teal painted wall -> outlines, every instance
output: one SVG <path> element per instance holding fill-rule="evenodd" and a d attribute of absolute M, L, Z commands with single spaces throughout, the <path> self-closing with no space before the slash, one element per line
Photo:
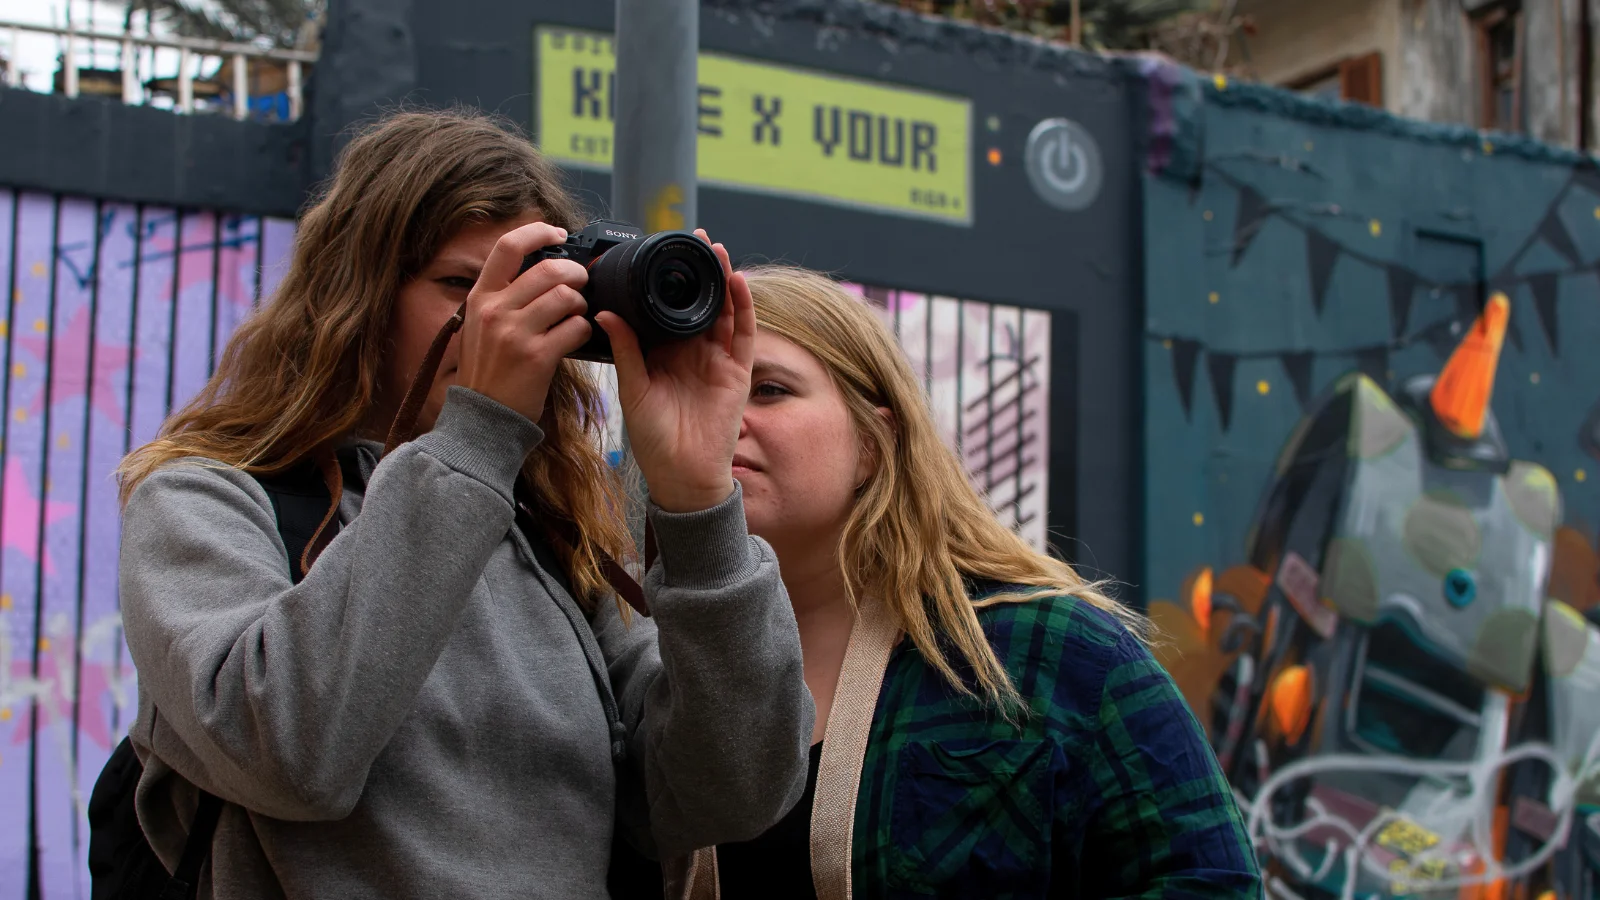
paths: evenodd
<path fill-rule="evenodd" d="M 1315 103 L 1256 86 L 1217 85 L 1180 71 L 1147 67 L 1151 137 L 1145 181 L 1145 565 L 1139 575 L 1147 598 L 1175 598 L 1187 577 L 1202 565 L 1223 569 L 1243 560 L 1246 533 L 1280 450 L 1303 411 L 1290 370 L 1305 366 L 1312 398 L 1344 373 L 1360 367 L 1391 389 L 1408 376 L 1436 372 L 1455 343 L 1450 326 L 1469 326 L 1480 291 L 1506 290 L 1513 315 L 1491 402 L 1513 457 L 1537 461 L 1555 473 L 1568 522 L 1593 548 L 1600 519 L 1600 461 L 1584 452 L 1578 435 L 1600 394 L 1600 175 L 1583 158 L 1528 142 L 1406 122 L 1373 111 Z M 1319 315 L 1313 296 L 1312 242 L 1336 249 Z M 1474 267 L 1473 242 L 1481 242 L 1483 289 L 1460 270 Z M 1415 280 L 1403 327 L 1390 294 L 1404 290 Z M 1554 285 L 1548 320 L 1542 320 L 1536 295 Z M 1189 403 L 1185 404 L 1179 378 L 1192 363 Z"/>

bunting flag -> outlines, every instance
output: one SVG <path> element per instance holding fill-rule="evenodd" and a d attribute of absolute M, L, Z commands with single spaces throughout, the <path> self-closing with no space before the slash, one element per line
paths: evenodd
<path fill-rule="evenodd" d="M 1263 195 L 1247 184 L 1239 188 L 1238 206 L 1234 225 L 1232 250 L 1230 266 L 1235 268 L 1273 211 Z"/>
<path fill-rule="evenodd" d="M 1207 357 L 1208 368 L 1213 392 L 1223 430 L 1227 431 L 1230 427 L 1233 395 L 1233 375 L 1237 359 L 1235 355 L 1208 352 Z"/>
<path fill-rule="evenodd" d="M 1190 418 L 1192 404 L 1194 377 L 1200 346 L 1197 340 L 1174 338 L 1171 342 L 1173 353 L 1172 361 L 1181 402 L 1186 420 Z"/>
<path fill-rule="evenodd" d="M 1535 234 L 1572 265 L 1580 263 L 1581 255 L 1559 214 L 1559 207 L 1553 206 L 1546 215 Z"/>
<path fill-rule="evenodd" d="M 1293 388 L 1295 396 L 1303 412 L 1308 412 L 1311 398 L 1311 382 L 1314 354 L 1308 350 L 1297 352 L 1286 352 L 1280 355 L 1281 364 Z"/>
<path fill-rule="evenodd" d="M 1306 233 L 1307 239 L 1307 252 L 1313 308 L 1317 316 L 1321 316 L 1333 270 L 1340 253 L 1340 246 L 1317 229 L 1308 229 Z"/>
<path fill-rule="evenodd" d="M 1558 276 L 1553 273 L 1544 273 L 1530 278 L 1530 287 L 1534 302 L 1535 309 L 1553 356 L 1559 357 L 1557 303 L 1559 288 Z"/>
<path fill-rule="evenodd" d="M 1554 355 L 1559 355 L 1558 291 L 1560 275 L 1582 272 L 1600 276 L 1600 260 L 1584 262 L 1581 251 L 1559 213 L 1570 190 L 1589 190 L 1600 203 L 1600 166 L 1575 169 L 1568 184 L 1552 199 L 1549 209 L 1523 247 L 1486 279 L 1438 284 L 1396 259 L 1382 257 L 1354 243 L 1343 245 L 1294 211 L 1314 208 L 1315 213 L 1373 224 L 1373 235 L 1379 234 L 1377 220 L 1333 204 L 1298 204 L 1292 200 L 1269 202 L 1260 190 L 1222 168 L 1207 163 L 1207 173 L 1238 192 L 1229 267 L 1237 267 L 1267 222 L 1274 218 L 1304 233 L 1310 298 L 1315 314 L 1320 318 L 1328 302 L 1333 273 L 1340 260 L 1346 258 L 1384 272 L 1390 316 L 1388 339 L 1367 345 L 1330 349 L 1288 348 L 1218 351 L 1193 338 L 1146 333 L 1147 338 L 1160 339 L 1171 351 L 1174 377 L 1186 420 L 1192 420 L 1197 367 L 1204 354 L 1213 397 L 1223 430 L 1230 429 L 1235 395 L 1233 382 L 1239 359 L 1277 359 L 1303 411 L 1314 401 L 1313 369 L 1316 358 L 1329 357 L 1352 361 L 1355 369 L 1387 386 L 1391 354 L 1411 345 L 1426 344 L 1442 363 L 1454 352 L 1464 334 L 1482 310 L 1489 290 L 1514 295 L 1518 286 L 1528 283 L 1542 332 Z M 1418 288 L 1431 287 L 1436 297 L 1443 293 L 1454 310 L 1412 331 Z M 1530 248 L 1541 240 L 1572 266 L 1568 270 L 1522 273 L 1517 270 Z M 1526 350 L 1516 313 L 1507 324 L 1507 338 L 1518 351 Z M 1191 191 L 1190 202 L 1198 200 L 1198 191 Z"/>
<path fill-rule="evenodd" d="M 1304 412 L 1308 410 L 1314 398 L 1313 368 L 1315 359 L 1325 357 L 1354 361 L 1354 367 L 1381 383 L 1388 384 L 1390 354 L 1415 344 L 1425 343 L 1434 349 L 1442 363 L 1455 350 L 1465 327 L 1453 317 L 1444 317 L 1404 337 L 1373 344 L 1325 350 L 1289 349 L 1234 351 L 1212 350 L 1196 339 L 1148 333 L 1147 339 L 1158 340 L 1170 350 L 1176 386 L 1187 420 L 1191 420 L 1195 375 L 1200 355 L 1204 355 L 1219 419 L 1225 431 L 1230 429 L 1235 392 L 1233 381 L 1239 359 L 1275 359 L 1279 361 Z"/>
<path fill-rule="evenodd" d="M 1418 283 L 1418 277 L 1408 269 L 1394 267 L 1387 270 L 1392 336 L 1398 338 L 1407 331 L 1415 290 Z"/>
<path fill-rule="evenodd" d="M 1413 290 L 1431 282 L 1398 260 L 1361 249 L 1360 244 L 1341 244 L 1295 211 L 1314 210 L 1316 214 L 1361 221 L 1377 227 L 1381 224 L 1377 219 L 1331 204 L 1287 200 L 1269 201 L 1256 186 L 1212 162 L 1205 166 L 1207 177 L 1232 187 L 1238 194 L 1229 267 L 1236 267 L 1268 221 L 1274 218 L 1305 233 L 1310 300 L 1319 319 L 1327 305 L 1333 271 L 1340 260 L 1346 257 L 1384 271 L 1390 291 L 1391 335 L 1405 334 L 1414 302 Z M 1600 167 L 1574 169 L 1568 183 L 1558 192 L 1526 245 L 1506 261 L 1490 281 L 1510 295 L 1516 286 L 1548 273 L 1519 273 L 1516 269 L 1531 247 L 1541 240 L 1572 266 L 1566 272 L 1592 272 L 1600 277 L 1600 260 L 1587 262 L 1559 212 L 1569 192 L 1576 189 L 1591 190 L 1600 201 Z M 1480 313 L 1486 285 L 1477 280 L 1467 283 L 1443 283 L 1434 285 L 1455 295 L 1459 316 L 1468 322 Z M 1507 334 L 1514 346 L 1521 346 L 1521 334 L 1512 321 Z"/>

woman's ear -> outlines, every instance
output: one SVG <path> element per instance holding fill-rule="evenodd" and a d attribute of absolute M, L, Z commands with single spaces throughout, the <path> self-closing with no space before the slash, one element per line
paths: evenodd
<path fill-rule="evenodd" d="M 876 442 L 863 439 L 861 451 L 858 456 L 858 464 L 856 473 L 856 486 L 858 491 L 876 473 L 880 460 Z M 888 452 L 891 452 L 895 434 L 895 418 L 893 412 L 887 407 L 879 406 L 874 410 L 886 427 L 891 445 Z"/>

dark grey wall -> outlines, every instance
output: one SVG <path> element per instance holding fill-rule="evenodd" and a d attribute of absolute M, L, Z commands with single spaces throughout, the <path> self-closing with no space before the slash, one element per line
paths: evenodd
<path fill-rule="evenodd" d="M 292 217 L 304 198 L 308 160 L 304 125 L 239 122 L 219 116 L 180 116 L 161 109 L 123 105 L 119 100 L 94 97 L 69 98 L 0 88 L 0 186 L 178 207 L 196 207 Z"/>

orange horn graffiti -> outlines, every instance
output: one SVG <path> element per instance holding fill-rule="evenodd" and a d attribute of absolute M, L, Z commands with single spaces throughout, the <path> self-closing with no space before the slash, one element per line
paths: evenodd
<path fill-rule="evenodd" d="M 1510 301 L 1504 293 L 1496 292 L 1491 297 L 1471 329 L 1446 362 L 1430 394 L 1432 409 L 1442 424 L 1457 436 L 1466 439 L 1476 439 L 1481 435 L 1493 388 L 1498 361 L 1503 344 L 1510 312 Z"/>

